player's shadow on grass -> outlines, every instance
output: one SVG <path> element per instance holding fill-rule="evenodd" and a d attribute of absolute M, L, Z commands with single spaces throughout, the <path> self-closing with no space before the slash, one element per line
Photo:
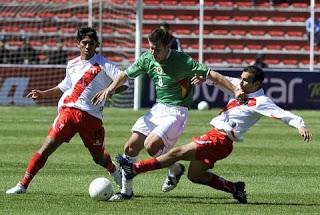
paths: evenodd
<path fill-rule="evenodd" d="M 177 202 L 181 203 L 183 201 L 187 203 L 194 204 L 218 204 L 216 205 L 223 204 L 239 204 L 238 202 L 231 197 L 223 197 L 219 196 L 215 197 L 214 196 L 210 197 L 204 196 L 194 196 L 172 195 L 147 195 L 141 196 L 143 195 L 136 195 L 135 198 L 140 199 L 148 198 L 159 199 L 160 202 L 162 198 L 164 200 L 163 201 L 167 203 L 169 198 L 169 202 L 173 203 Z M 276 203 L 268 202 L 250 202 L 249 198 L 247 205 L 259 205 L 290 206 L 295 206 L 299 207 L 304 206 L 309 207 L 320 206 L 320 203 L 292 203 L 280 202 Z"/>

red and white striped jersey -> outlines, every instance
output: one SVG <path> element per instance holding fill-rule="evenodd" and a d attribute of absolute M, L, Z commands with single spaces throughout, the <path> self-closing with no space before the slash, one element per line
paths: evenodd
<path fill-rule="evenodd" d="M 110 85 L 110 84 L 116 77 L 120 71 L 117 66 L 116 66 L 101 55 L 95 54 L 91 59 L 87 60 L 81 60 L 80 56 L 68 62 L 66 70 L 66 75 L 64 79 L 58 85 L 63 94 L 59 101 L 58 110 L 62 107 L 73 107 L 81 110 L 86 112 L 95 117 L 102 119 L 103 115 L 104 101 L 97 105 L 93 105 L 90 100 L 100 91 Z M 128 86 L 128 81 L 124 84 Z"/>
<path fill-rule="evenodd" d="M 224 130 L 232 140 L 237 141 L 242 141 L 244 133 L 258 121 L 262 116 L 266 116 L 274 119 L 278 119 L 289 125 L 293 127 L 298 128 L 305 126 L 304 121 L 302 118 L 288 111 L 284 110 L 278 106 L 268 97 L 264 93 L 263 89 L 259 89 L 258 91 L 251 93 L 247 95 L 248 98 L 246 102 L 242 103 L 239 102 L 235 99 L 230 99 L 228 103 L 218 116 L 212 119 L 210 123 L 212 125 L 216 128 Z M 236 86 L 239 86 L 241 80 L 236 78 L 226 77 L 230 82 Z M 220 89 L 228 93 L 225 89 L 223 89 L 216 85 Z"/>

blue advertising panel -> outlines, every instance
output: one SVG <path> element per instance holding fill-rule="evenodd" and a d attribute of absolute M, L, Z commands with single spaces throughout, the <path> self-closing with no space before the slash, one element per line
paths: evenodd
<path fill-rule="evenodd" d="M 276 104 L 285 109 L 320 109 L 320 72 L 314 72 L 306 71 L 302 72 L 278 71 L 265 71 L 265 79 L 263 85 L 266 95 L 273 99 Z M 204 85 L 194 87 L 194 100 L 192 108 L 196 108 L 197 104 L 201 101 L 205 100 L 209 102 L 211 108 L 216 107 L 224 107 L 229 97 L 221 91 L 213 86 L 202 84 Z M 155 94 L 153 84 L 148 77 L 144 77 L 143 82 L 143 93 L 141 107 L 151 107 L 155 102 Z M 224 75 L 234 77 L 240 77 L 241 71 L 239 70 L 234 70 L 232 71 L 218 71 Z"/>

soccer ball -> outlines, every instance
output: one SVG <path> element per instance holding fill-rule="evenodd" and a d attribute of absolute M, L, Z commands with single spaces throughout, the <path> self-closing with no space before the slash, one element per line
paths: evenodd
<path fill-rule="evenodd" d="M 89 194 L 92 199 L 99 201 L 105 201 L 109 199 L 112 195 L 113 194 L 113 190 L 111 181 L 106 178 L 100 177 L 101 178 L 97 178 L 92 181 L 89 186 Z"/>
<path fill-rule="evenodd" d="M 200 110 L 208 110 L 209 109 L 209 105 L 207 101 L 202 101 L 200 102 L 199 102 L 197 107 L 199 111 Z"/>

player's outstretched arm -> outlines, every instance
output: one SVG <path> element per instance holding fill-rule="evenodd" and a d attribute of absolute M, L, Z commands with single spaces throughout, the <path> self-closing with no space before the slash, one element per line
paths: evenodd
<path fill-rule="evenodd" d="M 307 128 L 303 126 L 303 127 L 298 128 L 299 135 L 300 134 L 303 138 L 303 140 L 308 142 L 312 140 L 312 134 Z"/>
<path fill-rule="evenodd" d="M 234 85 L 222 75 L 219 73 L 212 70 L 210 70 L 210 71 L 207 78 L 211 80 L 214 83 L 221 86 L 234 93 L 236 99 L 240 101 L 244 101 L 246 99 L 246 95 L 241 88 L 238 87 Z"/>
<path fill-rule="evenodd" d="M 121 72 L 110 85 L 106 88 L 98 92 L 91 100 L 92 104 L 97 105 L 106 100 L 110 99 L 113 95 L 113 94 L 122 90 L 121 88 L 123 84 L 128 78 L 127 74 L 125 72 L 121 71 Z"/>
<path fill-rule="evenodd" d="M 34 99 L 32 100 L 37 100 L 45 98 L 53 97 L 57 97 L 62 95 L 63 92 L 62 92 L 58 86 L 54 87 L 50 89 L 41 91 L 43 90 L 41 90 L 35 89 L 31 90 L 27 96 L 28 97 Z"/>

